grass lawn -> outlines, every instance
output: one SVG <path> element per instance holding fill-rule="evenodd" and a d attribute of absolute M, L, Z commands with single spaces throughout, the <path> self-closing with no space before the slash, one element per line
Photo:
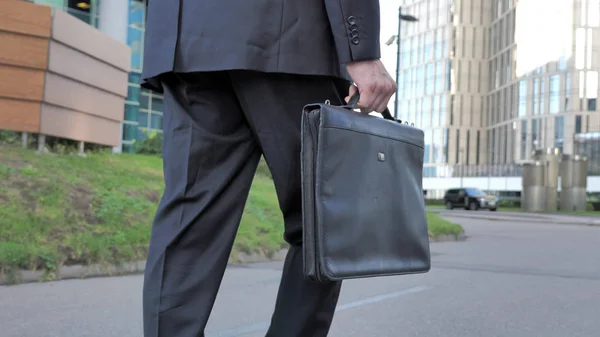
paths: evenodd
<path fill-rule="evenodd" d="M 464 229 L 459 225 L 443 219 L 433 212 L 427 212 L 427 215 L 429 234 L 430 237 L 437 237 L 443 235 L 453 235 L 456 237 L 464 233 Z"/>
<path fill-rule="evenodd" d="M 146 254 L 152 220 L 163 189 L 162 164 L 161 158 L 154 156 L 100 153 L 91 153 L 85 158 L 74 155 L 40 155 L 31 150 L 0 144 L 0 274 L 17 269 L 41 269 L 46 271 L 47 279 L 51 281 L 60 265 L 89 264 L 95 263 L 108 264 L 143 259 Z M 271 254 L 284 248 L 282 220 L 270 175 L 264 164 L 261 164 L 253 184 L 232 255 L 235 259 L 237 252 Z M 434 214 L 428 214 L 431 235 L 460 233 L 462 228 L 439 218 Z"/>

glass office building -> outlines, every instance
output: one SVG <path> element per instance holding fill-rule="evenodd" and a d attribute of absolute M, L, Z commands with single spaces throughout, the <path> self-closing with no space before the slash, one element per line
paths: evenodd
<path fill-rule="evenodd" d="M 122 145 L 119 150 L 132 153 L 135 140 L 144 139 L 152 132 L 162 132 L 163 97 L 140 87 L 141 75 L 143 64 L 143 55 L 146 7 L 145 0 L 27 0 L 42 5 L 47 5 L 66 12 L 91 25 L 118 40 L 130 46 L 131 50 L 131 71 L 129 75 L 128 94 L 124 108 L 124 117 L 122 139 Z"/>
<path fill-rule="evenodd" d="M 42 5 L 46 5 L 66 12 L 95 27 L 98 28 L 99 18 L 99 0 L 26 0 L 26 1 Z"/>
<path fill-rule="evenodd" d="M 532 152 L 537 149 L 558 148 L 565 154 L 577 154 L 582 151 L 591 156 L 598 156 L 598 152 L 582 146 L 576 135 L 587 134 L 586 144 L 595 144 L 590 135 L 600 131 L 600 112 L 597 107 L 600 65 L 600 0 L 402 0 L 402 11 L 414 15 L 421 19 L 419 23 L 404 22 L 401 28 L 401 41 L 399 91 L 400 109 L 399 118 L 411 120 L 426 131 L 425 177 L 464 176 L 496 176 L 520 174 L 518 165 L 531 159 Z"/>
<path fill-rule="evenodd" d="M 163 106 L 163 97 L 146 89 L 140 88 L 141 74 L 143 63 L 143 57 L 146 7 L 145 0 L 127 0 L 129 4 L 127 43 L 131 48 L 132 52 L 132 59 L 131 63 L 132 71 L 129 77 L 129 87 L 127 100 L 125 108 L 125 119 L 123 129 L 123 152 L 133 152 L 133 144 L 135 140 L 144 139 L 150 132 L 162 132 Z"/>

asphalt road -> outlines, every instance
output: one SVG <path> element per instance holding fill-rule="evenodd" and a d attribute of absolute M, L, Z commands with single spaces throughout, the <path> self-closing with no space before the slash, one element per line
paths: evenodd
<path fill-rule="evenodd" d="M 467 230 L 469 237 L 466 242 L 432 243 L 434 267 L 429 274 L 349 281 L 345 282 L 330 337 L 412 337 L 416 336 L 431 337 L 592 337 L 600 334 L 600 228 L 593 227 L 456 218 Z M 0 337 L 141 337 L 140 304 L 141 276 L 127 276 L 0 287 Z M 269 263 L 228 269 L 207 330 L 207 337 L 255 337 L 264 336 L 273 306 L 281 267 L 280 263 Z"/>

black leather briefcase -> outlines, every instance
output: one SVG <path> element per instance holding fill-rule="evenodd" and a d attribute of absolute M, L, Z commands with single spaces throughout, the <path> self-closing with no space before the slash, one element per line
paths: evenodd
<path fill-rule="evenodd" d="M 310 279 L 321 282 L 335 280 L 421 273 L 430 271 L 430 255 L 427 223 L 422 186 L 422 175 L 424 151 L 424 134 L 422 130 L 394 119 L 387 109 L 382 118 L 353 111 L 359 96 L 354 96 L 347 106 L 334 106 L 324 103 L 305 106 L 302 117 L 302 142 L 301 155 L 302 175 L 304 275 Z"/>

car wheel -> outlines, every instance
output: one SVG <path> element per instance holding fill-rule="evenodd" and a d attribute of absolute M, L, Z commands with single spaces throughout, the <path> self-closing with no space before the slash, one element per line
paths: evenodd
<path fill-rule="evenodd" d="M 449 201 L 446 203 L 446 209 L 451 210 L 453 209 L 452 203 Z"/>
<path fill-rule="evenodd" d="M 489 210 L 491 211 L 495 211 L 493 212 L 497 211 L 497 208 L 493 208 L 491 209 Z"/>
<path fill-rule="evenodd" d="M 471 202 L 469 205 L 469 210 L 470 210 L 474 211 L 478 209 L 478 206 L 476 202 Z"/>

